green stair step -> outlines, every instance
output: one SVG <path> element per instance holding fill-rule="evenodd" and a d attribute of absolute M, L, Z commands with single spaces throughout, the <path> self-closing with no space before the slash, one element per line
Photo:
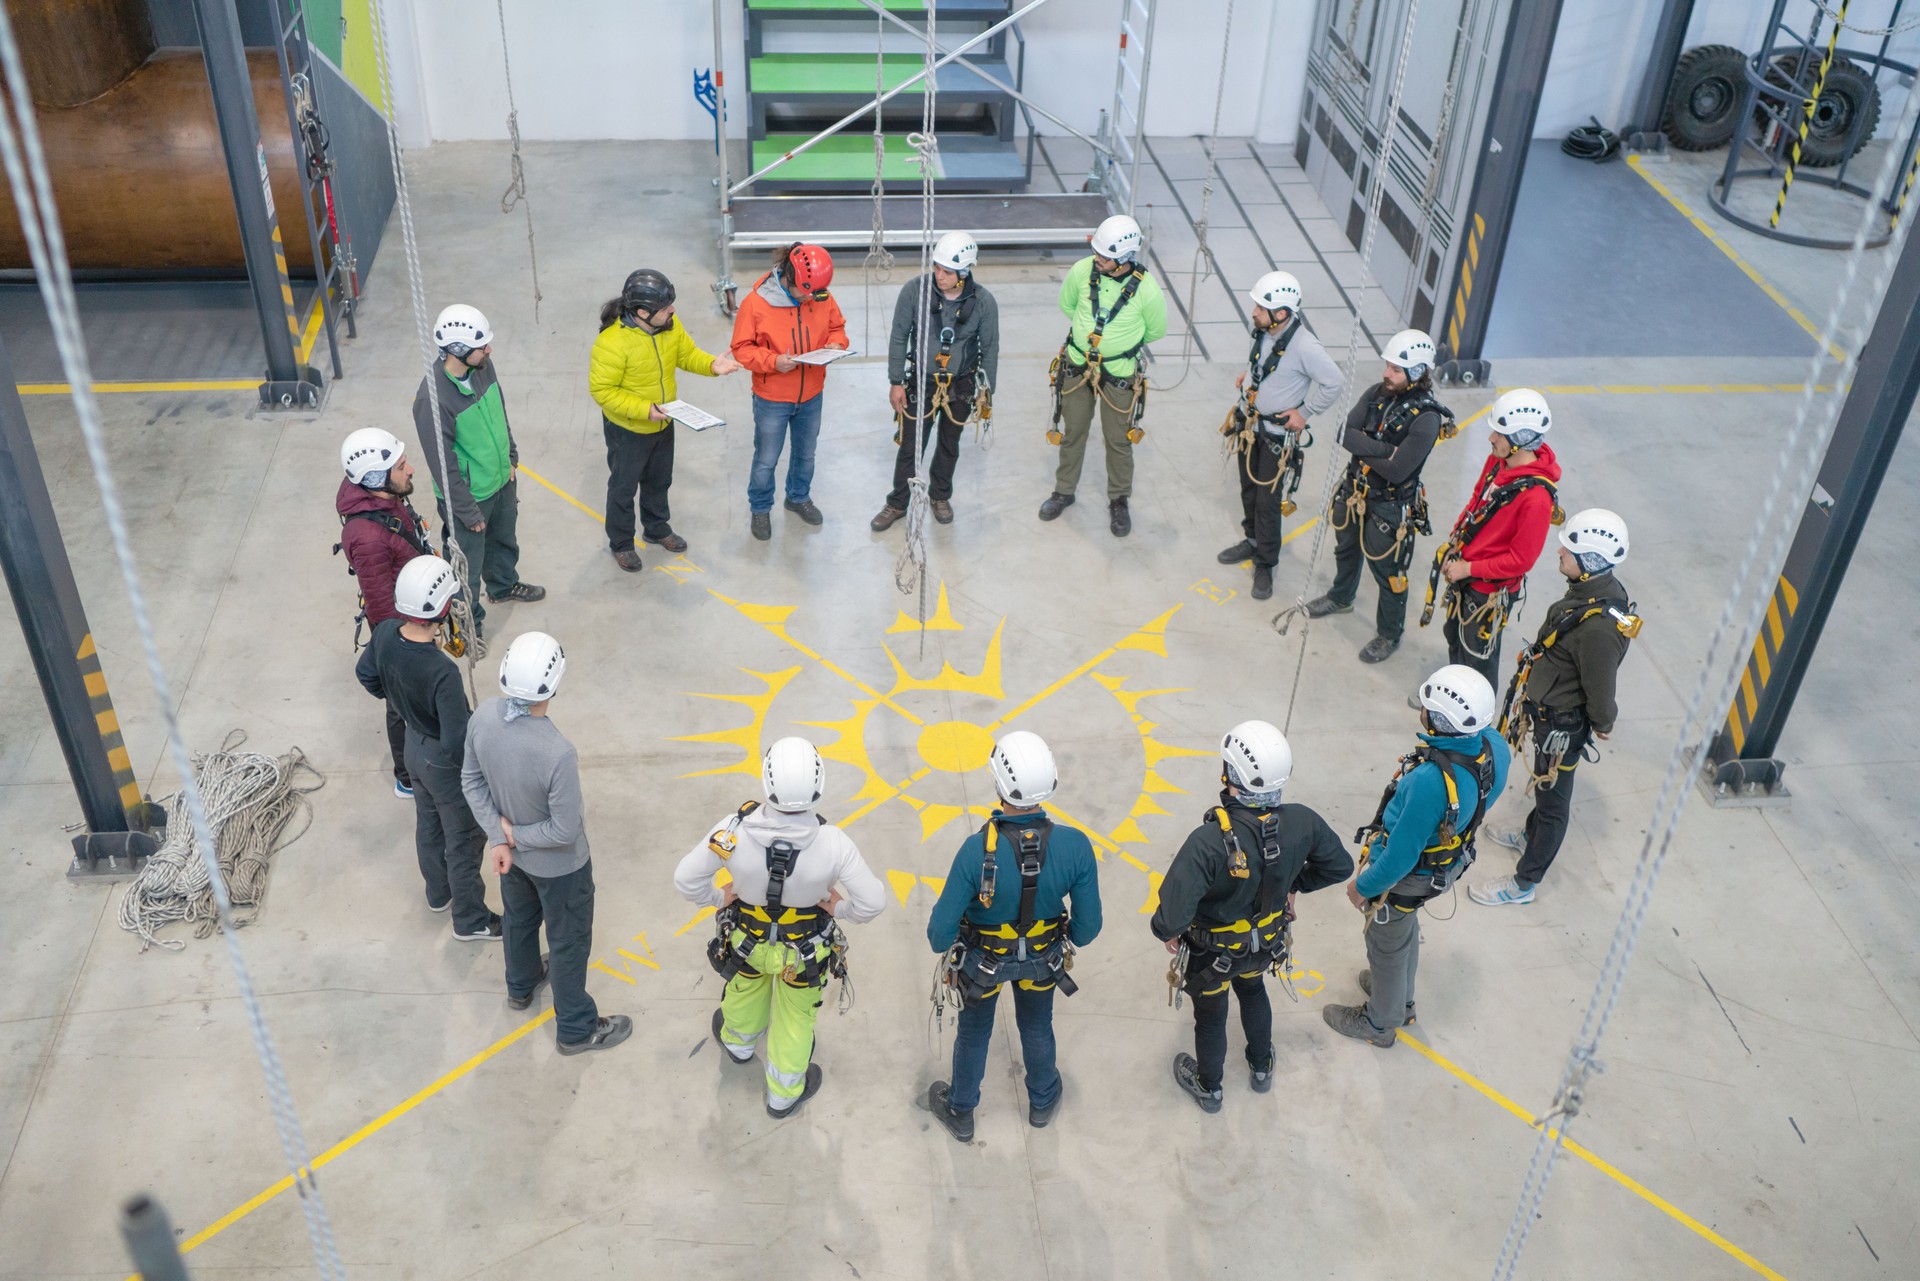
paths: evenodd
<path fill-rule="evenodd" d="M 753 58 L 749 65 L 751 91 L 757 94 L 871 94 L 874 88 L 875 64 L 872 53 L 779 53 Z M 956 63 L 938 68 L 938 92 L 992 91 L 992 85 Z M 925 67 L 921 55 L 901 54 L 884 58 L 884 88 L 890 91 L 916 75 Z M 1012 73 L 1004 61 L 983 57 L 973 60 L 1003 81 L 1011 83 Z M 924 81 L 917 82 L 907 93 L 922 93 Z"/>
<path fill-rule="evenodd" d="M 873 174 L 873 148 L 871 132 L 847 132 L 829 137 L 767 176 L 769 182 L 828 182 L 871 181 Z M 904 136 L 885 135 L 882 179 L 890 181 L 919 181 L 920 169 L 907 161 L 915 154 Z M 779 158 L 785 151 L 806 141 L 810 133 L 771 134 L 753 142 L 752 162 L 755 170 Z"/>

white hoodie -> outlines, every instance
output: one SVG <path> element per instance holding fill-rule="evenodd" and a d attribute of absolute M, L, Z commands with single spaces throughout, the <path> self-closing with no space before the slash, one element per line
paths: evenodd
<path fill-rule="evenodd" d="M 766 847 L 776 839 L 788 841 L 800 850 L 783 892 L 783 903 L 790 908 L 811 905 L 827 898 L 837 883 L 844 888 L 844 897 L 835 907 L 835 917 L 856 924 L 873 920 L 885 907 L 885 887 L 873 873 L 850 838 L 836 826 L 821 824 L 812 812 L 788 814 L 763 804 L 741 821 L 733 854 L 725 862 L 710 849 L 709 839 L 731 821 L 732 815 L 710 828 L 708 834 L 679 862 L 674 879 L 676 891 L 693 904 L 718 908 L 725 904 L 725 892 L 714 884 L 715 875 L 724 867 L 733 875 L 733 889 L 744 903 L 765 906 L 768 881 Z"/>

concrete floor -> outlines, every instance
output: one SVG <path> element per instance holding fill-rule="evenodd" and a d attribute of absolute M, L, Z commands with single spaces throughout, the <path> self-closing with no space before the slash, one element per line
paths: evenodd
<path fill-rule="evenodd" d="M 964 453 L 952 526 L 933 529 L 933 565 L 958 628 L 918 635 L 889 573 L 899 537 L 868 532 L 892 465 L 879 364 L 835 369 L 815 494 L 828 522 L 816 531 L 777 511 L 772 543 L 747 537 L 748 387 L 743 378 L 682 389 L 733 425 L 682 442 L 674 503 L 690 552 L 622 575 L 591 516 L 531 480 L 522 493 L 523 570 L 550 599 L 497 612 L 496 639 L 538 626 L 559 635 L 573 661 L 554 719 L 581 748 L 600 891 L 595 995 L 640 1026 L 613 1054 L 560 1059 L 545 1025 L 505 1009 L 497 950 L 454 941 L 421 901 L 406 805 L 390 796 L 378 710 L 350 679 L 351 587 L 330 548 L 338 440 L 359 425 L 402 427 L 417 373 L 399 254 L 382 255 L 344 379 L 318 419 L 254 416 L 243 393 L 108 396 L 108 430 L 187 734 L 203 750 L 240 726 L 263 751 L 301 745 L 329 776 L 308 833 L 278 859 L 264 916 L 242 938 L 298 1103 L 342 1253 L 355 1277 L 682 1277 L 756 1269 L 803 1277 L 1240 1276 L 1270 1259 L 1305 1277 L 1471 1277 L 1491 1270 L 1544 1108 L 1609 939 L 1675 730 L 1794 398 L 1785 394 L 1559 394 L 1554 403 L 1569 506 L 1614 505 L 1634 526 L 1627 579 L 1648 622 L 1622 673 L 1622 723 L 1599 765 L 1583 770 L 1573 835 L 1536 906 L 1428 922 L 1418 1041 L 1383 1052 L 1332 1036 L 1317 1007 L 1354 996 L 1362 940 L 1337 890 L 1302 901 L 1300 1004 L 1279 1000 L 1280 1089 L 1262 1099 L 1230 1075 L 1224 1114 L 1200 1115 L 1167 1079 L 1191 1019 L 1166 1007 L 1163 953 L 1144 928 L 1152 881 L 1213 793 L 1218 733 L 1248 715 L 1285 720 L 1299 647 L 1212 554 L 1238 536 L 1231 479 L 1216 442 L 1240 352 L 1227 342 L 1150 405 L 1130 540 L 1106 533 L 1098 462 L 1059 523 L 1034 521 L 1053 466 L 1041 436 L 1060 262 L 994 256 L 980 272 L 1002 303 L 1005 349 L 994 449 Z M 1908 665 L 1920 454 L 1899 453 L 1785 740 L 1794 807 L 1762 813 L 1689 808 L 1576 1136 L 1596 1158 L 1563 1163 L 1522 1268 L 1534 1277 L 1845 1278 L 1920 1274 L 1912 1096 L 1920 1081 L 1913 724 L 1920 702 Z M 298 1204 L 285 1194 L 247 1205 L 284 1172 L 222 947 L 144 953 L 113 925 L 118 889 L 62 879 L 73 801 L 20 644 L 0 626 L 0 823 L 17 875 L 0 907 L 0 1278 L 123 1277 L 114 1202 L 142 1188 L 165 1200 L 201 1275 L 314 1275 Z M 525 464 L 591 509 L 604 495 L 599 423 L 581 378 L 596 307 L 640 263 L 671 274 L 695 337 L 719 345 L 727 324 L 707 306 L 707 156 L 694 144 L 529 146 L 546 304 L 534 319 L 521 221 L 497 214 L 503 148 L 442 145 L 412 161 L 432 305 L 460 298 L 487 310 Z M 931 771 L 915 749 L 925 725 L 1004 718 L 1049 737 L 1062 759 L 1062 807 L 1101 835 L 1109 922 L 1058 1013 L 1067 1106 L 1047 1131 L 1026 1128 L 1010 1020 L 1002 1018 L 974 1146 L 958 1147 L 913 1106 L 951 1047 L 927 1025 L 925 915 L 987 777 Z M 853 938 L 858 1004 L 821 1022 L 825 1090 L 795 1122 L 768 1120 L 753 1075 L 724 1071 L 705 1036 L 717 986 L 668 873 L 706 824 L 753 792 L 742 749 L 779 734 L 838 733 L 826 800 L 900 897 Z M 1403 693 L 1443 657 L 1431 631 L 1376 669 L 1353 660 L 1369 631 L 1357 615 L 1313 627 L 1290 731 L 1298 763 L 1291 792 L 1345 832 L 1363 822 L 1413 726 Z M 131 751 L 156 794 L 173 788 L 69 406 L 38 396 L 28 406 Z M 1775 358 L 1502 361 L 1502 384 L 1792 383 L 1803 367 Z M 1484 451 L 1477 428 L 1439 450 L 1427 471 L 1437 513 L 1452 513 Z M 1305 590 L 1311 533 L 1282 556 L 1280 600 Z M 1348 316 L 1321 290 L 1307 304 L 1319 331 L 1343 343 Z M 837 292 L 857 334 L 865 321 L 859 271 L 844 267 Z M 1281 175 L 1290 209 L 1324 219 L 1304 181 Z M 1278 235 L 1284 208 L 1270 203 L 1248 219 Z M 1509 854 L 1490 846 L 1480 876 L 1506 871 Z M 1449 395 L 1465 416 L 1488 396 Z"/>

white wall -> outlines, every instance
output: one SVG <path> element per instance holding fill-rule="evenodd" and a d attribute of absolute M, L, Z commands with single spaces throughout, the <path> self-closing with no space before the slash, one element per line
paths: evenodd
<path fill-rule="evenodd" d="M 700 0 L 506 0 L 506 13 L 520 130 L 525 140 L 710 138 L 711 120 L 692 98 L 692 71 L 712 64 L 711 5 Z M 428 120 L 402 123 L 439 141 L 505 138 L 506 102 L 499 30 L 491 8 L 453 0 L 387 0 L 397 28 L 406 27 L 400 13 L 410 7 Z M 1224 135 L 1291 139 L 1298 111 L 1314 0 L 1235 0 L 1233 38 L 1220 128 Z M 1113 97 L 1121 0 L 1050 0 L 1019 23 L 1027 39 L 1026 90 L 1034 100 L 1086 133 Z M 1149 133 L 1202 134 L 1211 129 L 1227 0 L 1160 0 L 1148 100 Z M 723 0 L 730 135 L 745 136 L 742 4 Z M 405 64 L 405 30 L 395 31 L 396 68 Z M 956 45 L 956 29 L 942 32 L 942 44 Z M 1037 119 L 1040 133 L 1058 133 L 1055 127 Z"/>

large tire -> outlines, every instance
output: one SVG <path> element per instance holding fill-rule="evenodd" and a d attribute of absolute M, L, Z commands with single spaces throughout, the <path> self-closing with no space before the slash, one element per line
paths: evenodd
<path fill-rule="evenodd" d="M 1728 145 L 1736 131 L 1746 90 L 1747 56 L 1732 46 L 1712 45 L 1690 48 L 1679 58 L 1668 94 L 1662 129 L 1671 144 L 1679 150 L 1706 151 Z"/>
<path fill-rule="evenodd" d="M 1878 124 L 1881 106 L 1877 85 L 1870 74 L 1846 58 L 1837 57 L 1830 68 L 1815 107 L 1814 117 L 1802 147 L 1799 164 L 1812 168 L 1834 167 L 1844 161 L 1870 141 Z M 1818 78 L 1819 60 L 1810 56 L 1802 69 L 1798 54 L 1786 54 L 1776 58 L 1768 72 L 1769 83 L 1808 93 Z M 1789 127 L 1797 132 L 1800 117 L 1789 112 Z M 1853 132 L 1857 120 L 1861 126 L 1856 137 Z"/>

